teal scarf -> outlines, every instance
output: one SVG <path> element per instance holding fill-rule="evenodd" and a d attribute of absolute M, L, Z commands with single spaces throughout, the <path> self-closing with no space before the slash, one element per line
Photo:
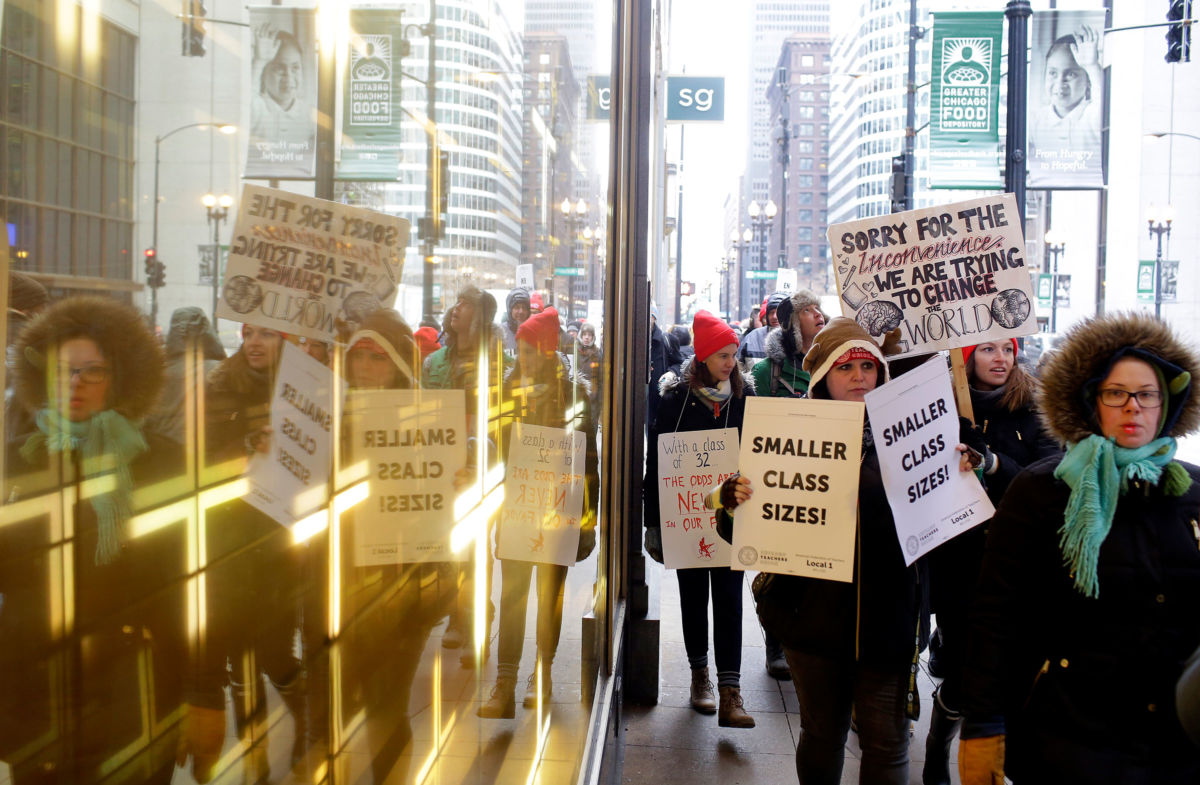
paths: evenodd
<path fill-rule="evenodd" d="M 98 541 L 94 560 L 97 565 L 109 564 L 117 558 L 122 546 L 124 522 L 132 515 L 132 479 L 128 464 L 149 447 L 139 430 L 120 414 L 112 410 L 103 411 L 82 422 L 72 422 L 57 411 L 45 407 L 36 414 L 37 432 L 32 435 L 20 449 L 21 456 L 32 463 L 37 452 L 44 448 L 50 452 L 80 452 L 83 479 L 90 480 L 111 477 L 111 486 L 90 495 L 88 499 L 97 517 Z"/>
<path fill-rule="evenodd" d="M 1113 440 L 1094 434 L 1070 446 L 1054 472 L 1055 477 L 1064 481 L 1072 490 L 1064 515 L 1064 524 L 1059 530 L 1059 544 L 1077 590 L 1085 596 L 1098 598 L 1097 564 L 1100 548 L 1111 528 L 1119 496 L 1125 494 L 1130 480 L 1141 480 L 1157 486 L 1165 473 L 1164 494 L 1180 497 L 1190 487 L 1192 479 L 1183 466 L 1172 460 L 1176 450 L 1175 439 L 1168 437 L 1159 438 L 1139 448 L 1124 448 L 1116 446 Z"/>

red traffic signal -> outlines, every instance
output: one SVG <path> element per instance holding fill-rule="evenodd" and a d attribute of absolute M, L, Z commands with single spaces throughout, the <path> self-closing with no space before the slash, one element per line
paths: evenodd
<path fill-rule="evenodd" d="M 153 259 L 156 255 L 156 249 L 152 248 L 147 248 L 144 252 L 145 257 L 148 259 Z"/>

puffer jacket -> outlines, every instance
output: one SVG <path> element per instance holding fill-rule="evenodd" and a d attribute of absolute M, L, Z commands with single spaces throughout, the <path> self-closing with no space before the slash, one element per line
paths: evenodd
<path fill-rule="evenodd" d="M 797 357 L 788 357 L 784 346 L 782 328 L 775 328 L 768 333 L 764 343 L 765 357 L 753 366 L 752 374 L 758 394 L 779 397 L 798 397 L 807 392 L 810 374 L 802 369 L 803 353 Z"/>
<path fill-rule="evenodd" d="M 661 433 L 704 430 L 730 427 L 737 428 L 740 435 L 745 413 L 745 398 L 755 394 L 753 379 L 745 375 L 741 376 L 744 386 L 742 398 L 732 396 L 718 415 L 714 414 L 714 406 L 689 390 L 695 365 L 694 360 L 684 361 L 678 375 L 671 373 L 664 375 L 660 381 L 661 402 L 655 420 L 650 426 L 646 454 L 646 472 L 643 487 L 643 502 L 644 520 L 646 528 L 658 528 L 660 524 L 659 509 L 658 438 Z"/>
<path fill-rule="evenodd" d="M 979 584 L 971 611 L 971 630 L 964 676 L 964 739 L 1007 734 L 1007 772 L 1017 782 L 1200 783 L 1200 751 L 1186 739 L 1175 710 L 1174 686 L 1200 637 L 1200 468 L 1182 463 L 1193 483 L 1182 496 L 1170 496 L 1154 483 L 1135 479 L 1119 497 L 1111 527 L 1100 547 L 1097 565 L 1099 596 L 1092 598 L 1078 591 L 1058 543 L 1071 488 L 1053 476 L 1060 459 L 1052 456 L 1032 465 L 1013 480 L 991 525 Z M 1091 407 L 1082 392 L 1104 378 L 1115 355 L 1128 346 L 1143 350 L 1196 376 L 1200 363 L 1193 350 L 1177 338 L 1164 323 L 1145 315 L 1118 315 L 1086 320 L 1072 330 L 1042 373 L 1038 402 L 1046 429 L 1056 439 L 1071 445 L 1094 433 Z M 1200 403 L 1193 392 L 1163 403 L 1170 414 L 1166 435 L 1180 437 L 1200 426 Z"/>

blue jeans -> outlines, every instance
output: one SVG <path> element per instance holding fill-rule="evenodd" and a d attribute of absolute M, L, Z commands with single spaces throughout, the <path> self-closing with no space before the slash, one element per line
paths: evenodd
<path fill-rule="evenodd" d="M 857 663 L 814 656 L 784 648 L 799 702 L 802 729 L 796 755 L 797 774 L 801 785 L 838 785 L 841 779 L 852 705 L 855 711 L 862 756 L 860 782 L 875 785 L 908 785 L 908 722 L 905 711 L 908 668 L 880 669 Z"/>
<path fill-rule="evenodd" d="M 710 584 L 712 600 L 713 636 L 718 686 L 740 687 L 740 664 L 742 637 L 742 590 L 744 573 L 724 567 L 676 569 L 680 592 L 681 615 L 686 653 L 691 669 L 708 667 L 708 623 Z"/>

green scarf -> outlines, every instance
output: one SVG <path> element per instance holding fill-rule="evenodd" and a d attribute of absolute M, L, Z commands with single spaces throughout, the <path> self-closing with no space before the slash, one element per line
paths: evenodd
<path fill-rule="evenodd" d="M 128 464 L 149 447 L 139 430 L 115 410 L 105 410 L 82 422 L 72 422 L 57 411 L 44 407 L 36 415 L 37 432 L 30 436 L 20 450 L 21 456 L 32 463 L 37 452 L 44 448 L 50 452 L 80 452 L 83 477 L 87 480 L 110 476 L 114 479 L 112 487 L 90 496 L 89 501 L 97 517 L 98 540 L 95 558 L 96 565 L 109 564 L 117 558 L 122 546 L 124 522 L 132 515 L 132 479 Z"/>
<path fill-rule="evenodd" d="M 1119 496 L 1125 494 L 1130 480 L 1142 480 L 1156 486 L 1166 474 L 1163 490 L 1167 495 L 1180 496 L 1189 489 L 1192 479 L 1182 465 L 1173 461 L 1177 442 L 1171 437 L 1161 437 L 1139 448 L 1121 448 L 1114 441 L 1095 433 L 1083 440 L 1071 445 L 1055 470 L 1054 476 L 1064 481 L 1072 490 L 1064 515 L 1064 524 L 1059 530 L 1059 544 L 1077 590 L 1085 596 L 1098 598 L 1097 564 L 1100 548 L 1111 528 Z"/>

